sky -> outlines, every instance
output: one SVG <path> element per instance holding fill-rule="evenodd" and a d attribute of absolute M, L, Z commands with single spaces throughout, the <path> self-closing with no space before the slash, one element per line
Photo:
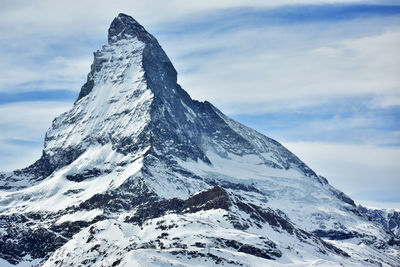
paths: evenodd
<path fill-rule="evenodd" d="M 236 0 L 224 1 L 130 1 L 52 1 L 48 0 L 28 1 L 2 0 L 0 12 L 0 150 L 0 170 L 9 171 L 27 166 L 40 157 L 45 133 L 54 118 L 71 107 L 86 79 L 95 51 L 107 42 L 107 30 L 113 18 L 121 12 L 132 16 L 157 38 L 178 71 L 178 82 L 194 99 L 209 101 L 231 117 L 282 143 L 319 174 L 327 178 L 330 183 L 350 196 L 358 203 L 376 207 L 400 208 L 400 51 L 400 1 L 332 1 L 300 0 L 266 1 Z"/>

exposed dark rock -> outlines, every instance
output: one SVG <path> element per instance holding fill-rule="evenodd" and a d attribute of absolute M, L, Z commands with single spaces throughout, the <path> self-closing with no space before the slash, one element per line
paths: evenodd
<path fill-rule="evenodd" d="M 344 251 L 329 243 L 322 240 L 319 240 L 324 247 L 334 253 L 338 255 L 340 255 L 344 257 L 350 257 L 350 255 Z"/>
<path fill-rule="evenodd" d="M 396 246 L 400 247 L 400 239 L 393 237 L 388 241 L 388 244 L 391 246 Z"/>
<path fill-rule="evenodd" d="M 119 260 L 114 261 L 112 265 L 114 267 L 114 266 L 118 266 L 121 262 L 122 259 L 117 259 Z"/>
<path fill-rule="evenodd" d="M 54 251 L 69 240 L 45 228 L 30 228 L 22 227 L 13 222 L 13 226 L 8 226 L 7 230 L 7 234 L 2 235 L 0 239 L 0 257 L 6 260 L 12 264 L 16 264 L 27 255 L 29 255 L 34 259 L 42 259 L 46 258 Z"/>
<path fill-rule="evenodd" d="M 232 225 L 235 229 L 242 230 L 246 230 L 250 227 L 249 223 L 243 220 L 238 216 L 231 213 L 227 213 L 229 214 L 222 215 L 227 218 L 227 219 Z"/>
<path fill-rule="evenodd" d="M 278 258 L 282 256 L 282 252 L 278 249 L 276 248 L 276 244 L 271 241 L 263 241 L 263 245 L 259 247 L 255 247 L 250 245 L 239 242 L 235 240 L 230 240 L 222 238 L 216 238 L 216 241 L 218 245 L 224 248 L 231 248 L 240 252 L 267 259 L 271 259 L 272 260 Z"/>
<path fill-rule="evenodd" d="M 67 191 L 63 194 L 69 196 L 77 194 L 85 190 L 83 189 L 72 189 Z"/>
<path fill-rule="evenodd" d="M 88 74 L 86 83 L 82 86 L 80 92 L 76 101 L 77 101 L 89 94 L 92 90 L 94 86 L 94 81 L 90 74 L 92 74 L 93 71 L 94 73 L 95 64 L 97 63 L 93 62 L 92 67 L 91 65 L 92 71 Z"/>
<path fill-rule="evenodd" d="M 350 206 L 356 207 L 356 205 L 354 201 L 348 196 L 342 192 L 336 189 L 331 188 L 331 190 L 330 191 L 339 199 L 346 203 L 352 205 Z"/>
<path fill-rule="evenodd" d="M 34 181 L 36 182 L 41 180 L 50 175 L 57 167 L 57 166 L 52 165 L 48 156 L 43 151 L 42 154 L 41 158 L 31 165 L 26 168 L 19 170 L 14 171 L 14 174 L 18 176 L 21 175 L 32 175 L 34 178 L 35 176 Z"/>
<path fill-rule="evenodd" d="M 68 210 L 84 210 L 101 209 L 107 212 L 116 212 L 122 210 L 130 210 L 139 205 L 143 203 L 151 201 L 155 201 L 157 198 L 154 193 L 150 192 L 150 191 L 142 181 L 138 180 L 131 180 L 129 179 L 121 185 L 118 189 L 114 190 L 110 190 L 105 193 L 100 194 L 96 194 L 89 199 L 81 203 L 76 207 L 71 208 Z"/>
<path fill-rule="evenodd" d="M 216 264 L 222 264 L 226 263 L 232 265 L 244 266 L 240 263 L 239 262 L 223 258 L 215 255 L 211 253 L 204 253 L 196 251 L 186 250 L 173 250 L 175 251 L 171 251 L 170 254 L 175 255 L 183 255 L 189 258 L 202 258 L 211 260 Z"/>
<path fill-rule="evenodd" d="M 312 232 L 319 237 L 324 238 L 326 238 L 332 240 L 343 240 L 352 238 L 363 237 L 363 235 L 362 235 L 357 232 L 353 231 L 345 232 L 346 231 L 329 230 L 327 231 L 319 229 Z"/>
<path fill-rule="evenodd" d="M 105 171 L 95 168 L 91 169 L 88 169 L 80 173 L 68 175 L 66 175 L 66 178 L 71 181 L 79 182 L 83 181 L 87 179 L 94 178 L 106 173 L 110 173 L 112 171 L 107 170 Z"/>
<path fill-rule="evenodd" d="M 117 41 L 122 39 L 136 37 L 140 40 L 144 42 L 157 42 L 157 40 L 145 30 L 145 28 L 141 25 L 134 19 L 132 17 L 122 13 L 120 13 L 112 22 L 108 30 L 108 39 L 109 43 Z"/>
<path fill-rule="evenodd" d="M 229 197 L 225 190 L 217 186 L 193 196 L 184 201 L 176 198 L 165 200 L 155 200 L 149 201 L 137 206 L 134 215 L 125 219 L 125 221 L 135 223 L 141 225 L 146 220 L 160 217 L 168 213 L 176 213 L 187 212 L 185 213 L 196 212 L 202 210 L 217 209 L 221 208 L 222 209 L 228 210 L 231 204 L 230 203 Z"/>
<path fill-rule="evenodd" d="M 271 210 L 264 210 L 257 206 L 253 204 L 241 202 L 242 201 L 237 201 L 235 204 L 237 205 L 239 209 L 249 214 L 251 218 L 257 221 L 264 223 L 266 222 L 275 228 L 284 230 L 291 234 L 293 234 L 295 229 L 293 225 L 284 218 L 279 215 L 275 212 Z"/>
<path fill-rule="evenodd" d="M 254 247 L 247 244 L 243 244 L 239 249 L 238 251 L 241 252 L 259 257 L 261 257 L 267 259 L 273 259 L 275 258 L 271 257 L 270 253 L 267 251 Z M 275 253 L 275 255 L 280 255 L 277 257 L 280 257 L 282 255 L 278 253 Z"/>
<path fill-rule="evenodd" d="M 194 246 L 200 248 L 205 248 L 206 246 L 206 244 L 204 243 L 199 242 L 195 242 L 192 246 Z"/>
<path fill-rule="evenodd" d="M 160 217 L 164 215 L 168 212 L 179 213 L 181 212 L 184 206 L 183 200 L 178 199 L 174 198 L 174 199 L 154 201 L 144 203 L 138 206 L 137 207 L 135 212 L 133 216 L 125 218 L 125 222 L 129 222 L 141 225 L 147 220 Z"/>
<path fill-rule="evenodd" d="M 218 209 L 222 209 L 229 210 L 231 203 L 228 195 L 225 190 L 218 186 L 215 187 L 206 191 L 201 192 L 191 197 L 185 201 L 184 206 L 184 210 L 187 212 L 196 212 L 201 210 Z"/>
<path fill-rule="evenodd" d="M 207 184 L 208 184 L 212 186 L 219 186 L 226 189 L 232 189 L 237 191 L 239 190 L 247 192 L 253 192 L 261 194 L 264 194 L 258 190 L 255 186 L 251 185 L 246 185 L 238 183 L 234 183 L 227 181 L 221 181 L 209 179 L 206 179 Z"/>

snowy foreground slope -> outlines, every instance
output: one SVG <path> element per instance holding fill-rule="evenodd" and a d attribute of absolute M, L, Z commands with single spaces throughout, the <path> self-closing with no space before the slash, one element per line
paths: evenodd
<path fill-rule="evenodd" d="M 359 207 L 346 195 L 331 186 L 325 178 L 319 176 L 293 154 L 277 142 L 227 117 L 210 103 L 194 101 L 177 83 L 177 73 L 156 39 L 131 17 L 121 14 L 113 20 L 108 31 L 108 44 L 94 54 L 94 60 L 88 78 L 71 110 L 57 117 L 46 134 L 42 158 L 29 167 L 9 173 L 0 173 L 0 266 L 215 266 L 400 266 L 399 213 L 388 214 Z"/>

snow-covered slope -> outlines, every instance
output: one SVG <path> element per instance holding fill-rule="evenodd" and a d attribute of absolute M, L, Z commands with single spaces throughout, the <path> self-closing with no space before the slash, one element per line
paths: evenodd
<path fill-rule="evenodd" d="M 108 32 L 108 44 L 95 53 L 91 70 L 72 109 L 56 118 L 46 134 L 42 158 L 29 167 L 9 173 L 0 173 L 0 257 L 10 264 L 25 263 L 29 265 L 62 266 L 163 266 L 167 264 L 187 266 L 216 264 L 254 266 L 344 265 L 349 266 L 400 266 L 399 238 L 395 234 L 360 211 L 348 196 L 329 185 L 326 179 L 318 175 L 279 143 L 229 118 L 210 103 L 194 101 L 177 83 L 177 73 L 156 39 L 131 17 L 120 13 L 112 22 Z"/>
<path fill-rule="evenodd" d="M 396 209 L 385 209 L 367 208 L 360 205 L 359 204 L 358 209 L 362 214 L 363 214 L 370 220 L 382 225 L 384 228 L 391 232 L 398 238 L 400 238 L 400 210 Z"/>

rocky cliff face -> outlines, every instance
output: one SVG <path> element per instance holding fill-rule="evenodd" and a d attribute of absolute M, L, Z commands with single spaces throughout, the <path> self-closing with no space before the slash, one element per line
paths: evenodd
<path fill-rule="evenodd" d="M 398 237 L 381 225 L 368 219 L 345 194 L 330 186 L 326 179 L 319 176 L 293 154 L 277 142 L 229 118 L 210 103 L 194 101 L 177 83 L 177 72 L 156 39 L 131 17 L 120 13 L 113 21 L 108 31 L 108 44 L 94 54 L 94 60 L 86 82 L 72 108 L 55 119 L 47 132 L 42 157 L 33 165 L 21 170 L 0 174 L 0 256 L 6 264 L 25 262 L 31 265 L 60 266 L 72 265 L 95 266 L 171 265 L 216 264 L 257 266 L 295 264 L 308 265 L 316 263 L 329 265 L 398 266 L 400 261 Z"/>

